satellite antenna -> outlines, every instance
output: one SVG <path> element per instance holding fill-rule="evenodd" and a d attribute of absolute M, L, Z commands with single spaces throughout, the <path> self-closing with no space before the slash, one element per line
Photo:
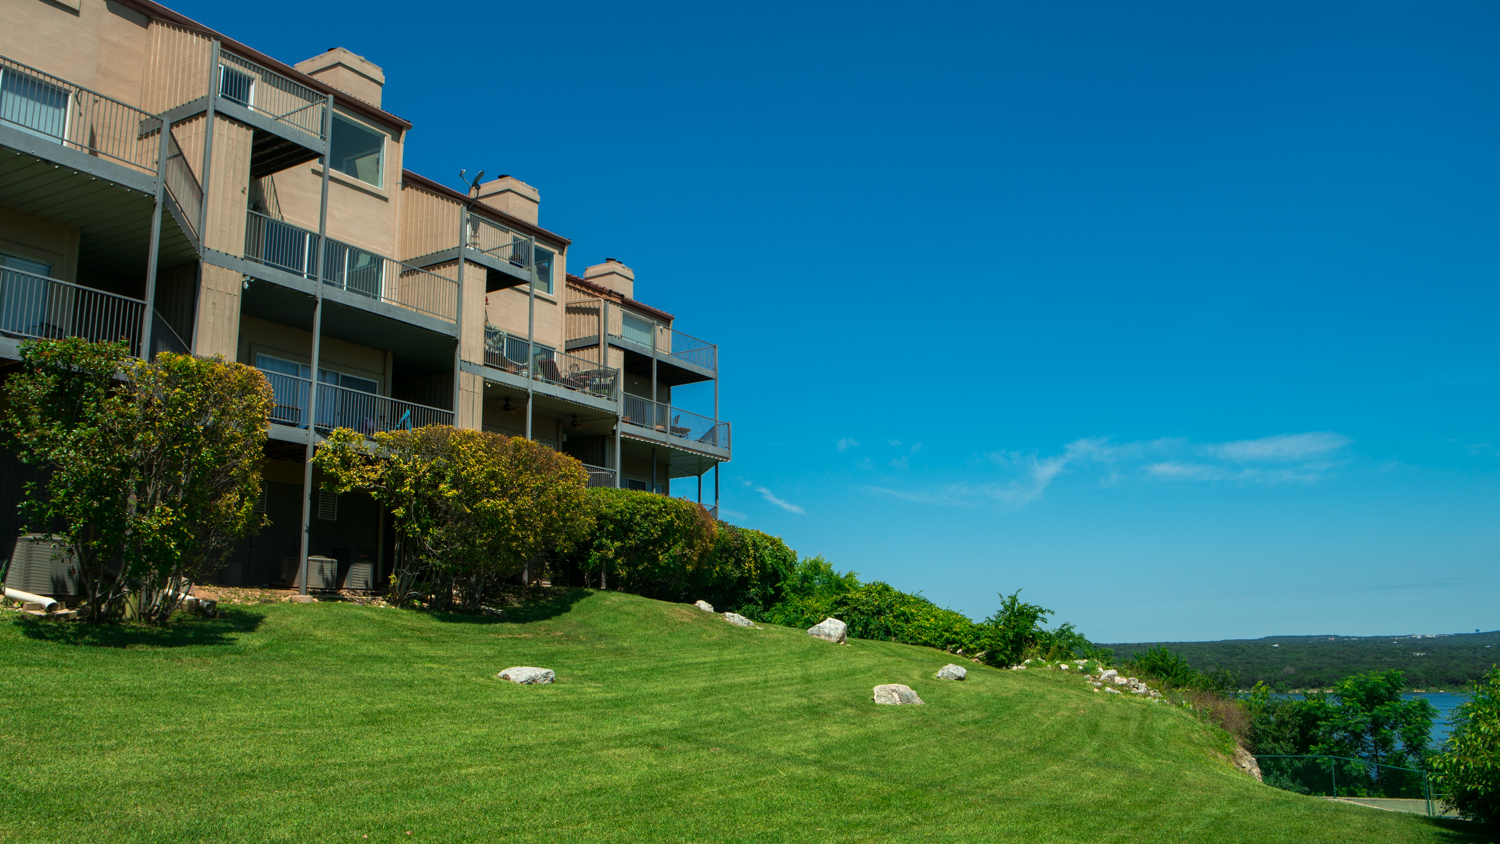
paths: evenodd
<path fill-rule="evenodd" d="M 482 181 L 486 171 L 480 171 L 473 180 L 469 180 L 466 176 L 466 169 L 461 169 L 460 174 L 460 179 L 466 182 L 469 186 L 468 192 L 471 197 L 476 196 L 478 192 L 478 188 Z"/>

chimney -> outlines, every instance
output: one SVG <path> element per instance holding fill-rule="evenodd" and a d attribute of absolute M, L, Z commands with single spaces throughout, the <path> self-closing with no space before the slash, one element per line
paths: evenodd
<path fill-rule="evenodd" d="M 322 54 L 296 64 L 295 68 L 334 88 L 377 107 L 381 107 L 381 95 L 385 78 L 381 68 L 368 60 L 341 47 L 335 47 Z"/>
<path fill-rule="evenodd" d="M 511 215 L 534 225 L 538 225 L 540 195 L 536 188 L 511 176 L 503 176 L 479 185 L 478 200 L 499 209 Z"/>
<path fill-rule="evenodd" d="M 584 273 L 584 279 L 607 288 L 611 289 L 627 298 L 633 298 L 634 273 L 631 269 L 614 258 L 607 258 L 605 263 L 588 267 Z"/>

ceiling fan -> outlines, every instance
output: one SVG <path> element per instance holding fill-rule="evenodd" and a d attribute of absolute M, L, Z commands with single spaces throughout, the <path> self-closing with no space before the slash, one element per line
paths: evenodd
<path fill-rule="evenodd" d="M 575 413 L 572 418 L 570 425 L 574 430 L 583 429 L 588 429 L 594 427 L 593 425 L 586 423 L 580 423 Z"/>
<path fill-rule="evenodd" d="M 519 414 L 522 412 L 520 408 L 514 407 L 511 403 L 510 398 L 506 396 L 505 403 L 501 409 L 502 411 L 514 414 Z"/>

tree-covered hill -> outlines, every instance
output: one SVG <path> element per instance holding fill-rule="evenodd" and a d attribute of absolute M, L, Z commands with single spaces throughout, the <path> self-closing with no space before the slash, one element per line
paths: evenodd
<path fill-rule="evenodd" d="M 1118 660 L 1125 660 L 1137 652 L 1161 645 L 1184 656 L 1194 668 L 1207 672 L 1228 669 L 1244 689 L 1261 680 L 1279 691 L 1328 687 L 1351 674 L 1375 670 L 1398 669 L 1406 673 L 1408 688 L 1423 690 L 1457 690 L 1477 679 L 1494 664 L 1500 663 L 1500 630 L 1485 633 L 1356 637 L 1329 635 L 1305 636 L 1275 636 L 1258 639 L 1199 642 L 1155 642 L 1110 644 Z"/>

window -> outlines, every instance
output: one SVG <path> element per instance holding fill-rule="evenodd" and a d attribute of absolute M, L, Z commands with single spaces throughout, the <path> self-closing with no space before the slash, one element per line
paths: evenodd
<path fill-rule="evenodd" d="M 318 383 L 344 388 L 340 390 L 319 389 L 317 424 L 320 428 L 335 427 L 349 427 L 368 432 L 377 414 L 379 383 L 375 380 L 320 367 Z M 300 427 L 305 425 L 303 419 L 309 392 L 310 366 L 264 354 L 256 354 L 254 366 L 268 375 L 273 394 L 272 421 Z"/>
<path fill-rule="evenodd" d="M 326 283 L 376 299 L 381 299 L 384 262 L 378 255 L 357 248 L 330 240 L 325 247 L 324 276 Z"/>
<path fill-rule="evenodd" d="M 334 170 L 347 174 L 377 187 L 382 187 L 382 162 L 385 134 L 336 114 L 333 118 L 329 157 Z"/>
<path fill-rule="evenodd" d="M 31 336 L 51 336 L 55 334 L 49 318 L 49 294 L 50 284 L 45 278 L 51 275 L 52 265 L 0 251 L 0 330 Z"/>
<path fill-rule="evenodd" d="M 32 75 L 5 67 L 0 73 L 0 119 L 17 126 L 31 134 L 60 143 L 65 139 L 69 97 L 68 89 Z"/>
<path fill-rule="evenodd" d="M 632 478 L 626 478 L 626 488 L 630 490 L 643 491 L 647 491 L 649 484 L 645 481 L 639 480 Z"/>
<path fill-rule="evenodd" d="M 534 249 L 537 283 L 537 289 L 550 294 L 553 292 L 553 264 L 555 253 L 537 245 Z"/>
<path fill-rule="evenodd" d="M 236 69 L 220 64 L 219 93 L 225 99 L 251 109 L 254 105 L 254 87 L 255 77 Z"/>

